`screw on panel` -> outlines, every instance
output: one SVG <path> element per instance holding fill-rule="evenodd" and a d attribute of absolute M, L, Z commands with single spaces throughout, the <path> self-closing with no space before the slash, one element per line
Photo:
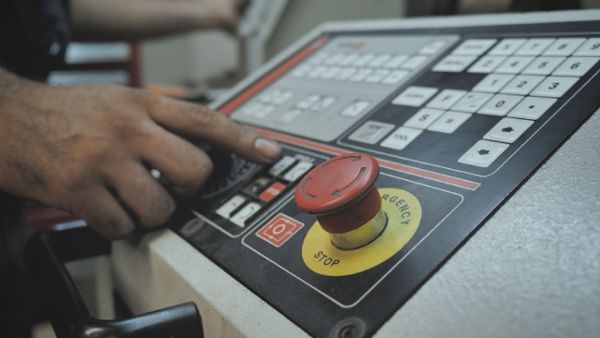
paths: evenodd
<path fill-rule="evenodd" d="M 329 338 L 357 338 L 364 337 L 366 330 L 366 326 L 363 320 L 355 317 L 350 317 L 352 318 L 347 318 L 337 323 L 330 332 Z"/>

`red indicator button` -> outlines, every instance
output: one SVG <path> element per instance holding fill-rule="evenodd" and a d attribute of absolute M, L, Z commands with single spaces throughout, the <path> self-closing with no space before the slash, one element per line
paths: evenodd
<path fill-rule="evenodd" d="M 276 247 L 280 247 L 281 246 L 303 227 L 303 223 L 300 222 L 282 213 L 280 213 L 272 219 L 255 234 Z"/>
<path fill-rule="evenodd" d="M 280 182 L 273 182 L 266 190 L 262 192 L 259 196 L 260 199 L 265 202 L 269 202 L 283 191 L 286 187 L 286 185 Z"/>

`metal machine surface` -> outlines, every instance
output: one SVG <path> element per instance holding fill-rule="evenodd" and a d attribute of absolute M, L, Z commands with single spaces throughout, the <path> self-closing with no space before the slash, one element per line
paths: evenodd
<path fill-rule="evenodd" d="M 200 197 L 180 209 L 170 231 L 146 237 L 141 243 L 118 242 L 113 251 L 116 284 L 136 312 L 192 299 L 200 306 L 207 336 L 293 337 L 436 336 L 591 336 L 600 329 L 599 205 L 600 195 L 599 113 L 600 11 L 586 11 L 425 19 L 332 23 L 318 28 L 233 89 L 227 97 L 214 105 L 217 110 L 282 142 L 285 156 L 273 166 L 261 166 L 227 155 L 216 162 L 219 174 Z M 329 241 L 321 219 L 300 209 L 294 201 L 294 191 L 310 185 L 302 177 L 334 156 L 351 162 L 355 152 L 372 155 L 381 169 L 373 183 L 379 194 L 386 221 L 383 232 L 360 246 L 343 247 Z M 340 194 L 348 187 L 341 183 L 331 194 Z M 337 166 L 339 171 L 351 170 L 352 165 Z"/>

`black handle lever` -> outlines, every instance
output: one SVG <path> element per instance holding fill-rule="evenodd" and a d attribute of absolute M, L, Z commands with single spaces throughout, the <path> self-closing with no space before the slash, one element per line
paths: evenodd
<path fill-rule="evenodd" d="M 195 304 L 191 302 L 140 315 L 132 318 L 119 320 L 100 320 L 92 317 L 83 302 L 77 288 L 64 266 L 66 262 L 110 253 L 110 244 L 87 226 L 60 231 L 50 230 L 36 234 L 30 239 L 26 249 L 26 258 L 28 266 L 41 295 L 43 303 L 51 323 L 58 338 L 171 338 L 202 338 L 203 334 L 201 318 Z"/>

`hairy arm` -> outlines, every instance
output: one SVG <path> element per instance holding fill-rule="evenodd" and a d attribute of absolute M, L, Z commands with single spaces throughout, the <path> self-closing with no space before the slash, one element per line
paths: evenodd
<path fill-rule="evenodd" d="M 246 1 L 236 0 L 70 0 L 70 16 L 74 37 L 83 40 L 137 40 L 162 36 L 177 33 L 208 28 L 222 28 L 228 30 L 233 30 L 237 23 L 239 10 Z"/>
<path fill-rule="evenodd" d="M 276 159 L 281 151 L 278 145 L 204 107 L 157 96 L 138 90 L 112 85 L 92 85 L 68 87 L 53 87 L 21 79 L 0 68 L 0 190 L 69 211 L 85 219 L 87 223 L 108 238 L 119 238 L 132 231 L 134 224 L 128 211 L 133 212 L 143 226 L 151 227 L 164 223 L 175 209 L 173 197 L 149 173 L 146 165 L 159 169 L 173 185 L 176 193 L 186 195 L 195 191 L 205 182 L 212 170 L 211 159 L 186 139 L 198 138 L 234 152 L 254 161 L 266 163 Z"/>

